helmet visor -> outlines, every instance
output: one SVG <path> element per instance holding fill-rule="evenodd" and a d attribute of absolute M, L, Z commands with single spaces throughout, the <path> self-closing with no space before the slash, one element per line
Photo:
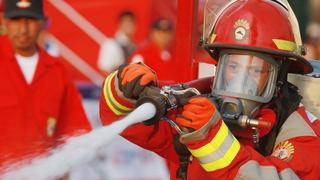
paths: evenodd
<path fill-rule="evenodd" d="M 247 99 L 259 102 L 266 102 L 270 101 L 273 95 L 274 90 L 277 77 L 277 72 L 278 66 L 275 62 L 270 56 L 257 53 L 248 52 L 242 51 L 224 51 L 219 58 L 219 62 L 217 70 L 216 78 L 214 82 L 213 91 L 213 95 L 236 97 L 240 98 Z"/>

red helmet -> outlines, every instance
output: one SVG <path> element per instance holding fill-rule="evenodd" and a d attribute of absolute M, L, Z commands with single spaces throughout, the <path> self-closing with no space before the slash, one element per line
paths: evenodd
<path fill-rule="evenodd" d="M 312 67 L 309 62 L 300 55 L 300 48 L 296 43 L 292 25 L 288 17 L 288 10 L 281 4 L 277 2 L 269 0 L 239 0 L 233 2 L 225 8 L 212 26 L 210 31 L 205 39 L 205 47 L 213 58 L 218 59 L 221 50 L 227 49 L 231 49 L 251 51 L 268 54 L 272 56 L 277 60 L 284 59 L 289 63 L 289 72 L 291 73 L 304 74 L 312 72 Z"/>

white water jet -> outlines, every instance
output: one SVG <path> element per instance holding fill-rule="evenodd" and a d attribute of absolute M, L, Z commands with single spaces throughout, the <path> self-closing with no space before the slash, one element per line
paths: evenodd
<path fill-rule="evenodd" d="M 47 157 L 43 158 L 37 158 L 33 160 L 31 164 L 21 167 L 19 167 L 3 175 L 0 179 L 7 180 L 16 180 L 20 179 L 27 180 L 42 180 L 55 179 L 63 176 L 67 173 L 74 167 L 79 164 L 86 163 L 95 158 L 96 153 L 98 149 L 110 143 L 112 139 L 130 125 L 147 120 L 153 117 L 156 113 L 156 109 L 154 105 L 150 103 L 145 103 L 140 106 L 128 115 L 122 119 L 111 124 L 111 125 L 98 128 L 91 132 L 87 134 L 73 138 L 67 141 L 67 143 L 53 152 L 53 154 Z"/>

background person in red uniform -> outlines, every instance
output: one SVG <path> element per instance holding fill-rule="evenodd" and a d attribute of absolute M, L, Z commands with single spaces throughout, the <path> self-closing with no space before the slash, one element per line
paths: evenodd
<path fill-rule="evenodd" d="M 128 63 L 128 59 L 135 50 L 136 49 L 136 45 L 134 41 L 134 36 L 136 32 L 136 15 L 131 11 L 127 10 L 120 13 L 118 19 L 118 28 L 113 38 L 108 39 L 104 41 L 100 48 L 99 53 L 98 60 L 97 64 L 101 71 L 108 74 L 116 69 L 120 64 Z"/>
<path fill-rule="evenodd" d="M 256 0 L 241 0 L 229 4 L 218 16 L 216 21 L 210 18 L 211 13 L 209 3 L 208 8 L 209 31 L 205 37 L 205 47 L 210 55 L 218 61 L 217 71 L 211 91 L 203 91 L 201 96 L 195 96 L 189 99 L 179 114 L 172 114 L 171 118 L 185 131 L 179 135 L 179 142 L 185 145 L 190 154 L 187 158 L 181 158 L 181 153 L 174 148 L 178 143 L 173 137 L 178 133 L 164 121 L 149 126 L 139 123 L 128 128 L 121 134 L 128 140 L 140 146 L 150 150 L 169 160 L 170 164 L 171 179 L 308 179 L 319 179 L 320 159 L 318 155 L 320 147 L 320 139 L 315 129 L 311 125 L 304 108 L 299 106 L 301 99 L 296 87 L 286 81 L 288 73 L 305 74 L 312 72 L 312 65 L 301 56 L 299 40 L 294 33 L 295 26 L 292 22 L 292 18 L 288 18 L 289 5 L 274 1 Z M 106 79 L 101 100 L 100 111 L 102 120 L 106 125 L 133 110 L 137 99 L 146 86 L 156 85 L 156 74 L 148 67 L 141 64 L 131 64 L 120 68 Z M 203 80 L 202 86 L 210 87 L 212 83 Z M 179 165 L 185 165 L 180 171 L 176 171 Z M 181 159 L 186 161 L 180 164 Z"/>
<path fill-rule="evenodd" d="M 159 19 L 153 22 L 152 25 L 150 35 L 150 42 L 146 45 L 138 49 L 133 55 L 130 62 L 133 63 L 142 62 L 158 72 L 158 79 L 161 84 L 171 84 L 175 82 L 176 76 L 175 72 L 173 68 L 175 64 L 174 65 L 174 60 L 172 52 L 172 46 L 171 48 L 173 37 L 173 25 L 171 21 L 163 18 L 164 19 Z"/>
<path fill-rule="evenodd" d="M 85 115 L 81 102 L 80 94 L 79 94 L 60 61 L 50 56 L 36 45 L 38 36 L 45 24 L 45 19 L 43 11 L 43 4 L 42 0 L 32 0 L 28 1 L 12 0 L 4 0 L 4 24 L 7 30 L 7 36 L 2 36 L 0 40 L 0 81 L 1 85 L 0 92 L 0 120 L 1 124 L 0 129 L 0 163 L 3 169 L 5 164 L 45 153 L 57 144 L 59 140 L 66 136 L 76 134 L 90 130 L 90 125 Z"/>

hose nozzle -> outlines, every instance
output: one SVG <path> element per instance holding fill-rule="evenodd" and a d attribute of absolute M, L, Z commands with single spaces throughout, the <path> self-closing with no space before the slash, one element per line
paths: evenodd
<path fill-rule="evenodd" d="M 182 84 L 176 84 L 178 85 L 170 86 L 165 86 L 160 89 L 161 88 L 153 87 L 154 86 L 149 87 L 145 87 L 144 91 L 140 94 L 139 98 L 136 104 L 136 106 L 138 106 L 147 102 L 152 103 L 156 107 L 157 111 L 155 116 L 149 120 L 142 122 L 147 125 L 151 125 L 157 123 L 161 118 L 165 116 L 168 111 L 172 109 L 175 109 L 182 106 L 187 103 L 189 98 L 196 95 L 200 95 L 200 93 L 197 89 L 193 88 L 189 88 Z"/>

